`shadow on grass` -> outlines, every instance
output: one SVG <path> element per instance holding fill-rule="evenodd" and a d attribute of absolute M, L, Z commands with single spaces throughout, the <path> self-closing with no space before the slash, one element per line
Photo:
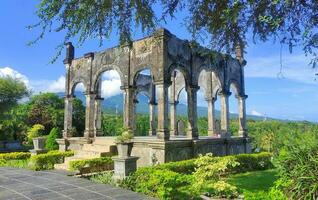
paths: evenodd
<path fill-rule="evenodd" d="M 238 187 L 240 189 L 244 191 L 254 192 L 267 191 L 273 186 L 275 181 L 278 179 L 277 172 L 273 169 L 270 170 L 258 171 L 239 174 L 234 175 L 230 176 L 227 180 L 227 182 Z"/>

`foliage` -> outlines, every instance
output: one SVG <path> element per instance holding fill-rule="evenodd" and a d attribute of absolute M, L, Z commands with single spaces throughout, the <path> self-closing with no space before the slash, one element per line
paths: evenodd
<path fill-rule="evenodd" d="M 6 77 L 0 77 L 0 115 L 1 115 L 6 111 L 7 111 L 13 106 L 17 104 L 17 101 L 29 95 L 29 92 L 26 86 L 21 80 L 8 76 Z"/>
<path fill-rule="evenodd" d="M 195 170 L 195 159 L 189 159 L 191 160 L 186 160 L 174 162 L 164 163 L 157 166 L 155 166 L 155 168 L 160 169 L 164 169 L 183 174 L 192 174 Z"/>
<path fill-rule="evenodd" d="M 128 130 L 124 130 L 126 131 L 122 132 L 122 134 L 116 137 L 116 142 L 119 143 L 125 143 L 129 142 L 133 139 L 134 135 L 133 135 L 132 131 Z"/>
<path fill-rule="evenodd" d="M 113 177 L 113 171 L 107 171 L 91 176 L 89 179 L 94 182 L 99 183 L 106 184 L 115 185 L 115 183 L 112 177 Z"/>
<path fill-rule="evenodd" d="M 123 130 L 123 118 L 122 116 L 118 116 L 103 114 L 102 117 L 102 126 L 103 136 L 116 136 L 121 134 Z"/>
<path fill-rule="evenodd" d="M 219 51 L 233 53 L 237 45 L 242 52 L 247 44 L 246 36 L 252 32 L 254 43 L 258 39 L 261 41 L 266 41 L 270 39 L 278 40 L 281 44 L 288 44 L 291 53 L 294 46 L 302 45 L 305 54 L 310 54 L 315 57 L 312 61 L 314 68 L 318 60 L 316 48 L 318 43 L 317 22 L 318 3 L 315 1 L 286 1 L 282 0 L 268 1 L 245 1 L 241 0 L 229 1 L 206 0 L 202 1 L 193 0 L 189 1 L 176 0 L 172 1 L 161 0 L 131 1 L 120 1 L 116 2 L 106 1 L 89 1 L 71 0 L 66 1 L 52 0 L 50 1 L 42 0 L 38 7 L 37 14 L 40 22 L 28 28 L 39 27 L 42 31 L 38 38 L 29 44 L 32 44 L 44 37 L 45 33 L 53 31 L 59 32 L 64 31 L 66 34 L 63 40 L 59 47 L 58 56 L 67 40 L 74 37 L 79 39 L 77 40 L 81 45 L 86 39 L 94 37 L 100 39 L 101 45 L 104 38 L 110 38 L 113 29 L 118 29 L 119 40 L 121 44 L 131 41 L 131 33 L 140 27 L 142 32 L 152 32 L 156 27 L 161 26 L 166 22 L 168 16 L 172 17 L 176 16 L 181 9 L 185 12 L 184 18 L 185 24 L 188 30 L 192 35 L 193 39 L 210 39 L 212 47 Z M 156 13 L 153 8 L 157 8 Z"/>
<path fill-rule="evenodd" d="M 200 191 L 204 188 L 205 188 L 207 182 L 216 182 L 220 180 L 222 176 L 224 176 L 230 172 L 232 168 L 236 167 L 237 166 L 241 164 L 237 162 L 236 162 L 235 158 L 230 156 L 226 157 L 213 157 L 210 153 L 203 156 L 201 155 L 195 160 L 196 170 L 193 174 L 193 175 L 196 179 L 194 186 L 195 187 Z"/>
<path fill-rule="evenodd" d="M 28 143 L 31 144 L 33 144 L 33 138 L 39 137 L 43 135 L 44 135 L 44 131 L 45 129 L 43 125 L 39 124 L 34 124 L 36 125 L 33 125 L 31 129 L 27 132 Z"/>
<path fill-rule="evenodd" d="M 85 107 L 80 99 L 76 98 L 74 98 L 72 103 L 73 105 L 72 122 L 72 124 L 75 129 L 73 136 L 75 137 L 79 137 L 84 135 L 83 134 L 85 129 Z"/>
<path fill-rule="evenodd" d="M 54 164 L 61 163 L 63 163 L 65 157 L 69 157 L 74 155 L 74 152 L 70 151 L 64 152 L 54 151 L 50 151 L 50 152 L 43 154 L 42 154 L 31 156 L 29 164 L 29 168 L 37 171 L 40 170 L 45 170 L 54 169 Z"/>
<path fill-rule="evenodd" d="M 271 161 L 272 159 L 272 153 L 262 152 L 261 153 L 251 154 L 239 154 L 232 157 L 234 157 L 236 161 L 240 163 L 240 165 L 234 168 L 234 171 L 239 172 L 243 172 L 259 170 L 264 170 L 269 169 L 274 167 Z"/>
<path fill-rule="evenodd" d="M 295 142 L 294 145 L 289 144 L 285 146 L 280 152 L 276 162 L 280 178 L 277 182 L 277 186 L 282 188 L 287 196 L 291 199 L 314 199 L 318 197 L 318 145 L 317 140 L 305 142 L 308 140 L 302 139 L 303 143 L 299 143 Z"/>
<path fill-rule="evenodd" d="M 216 181 L 218 182 L 213 182 L 208 184 L 205 189 L 207 193 L 208 196 L 216 197 L 221 198 L 231 198 L 229 199 L 237 198 L 239 195 L 237 188 L 237 187 L 234 186 L 225 182 L 226 181 Z"/>
<path fill-rule="evenodd" d="M 0 155 L 0 159 L 7 160 L 5 161 L 10 160 L 19 160 L 26 159 L 30 158 L 31 154 L 32 153 L 26 152 L 13 152 L 11 153 L 1 153 Z"/>
<path fill-rule="evenodd" d="M 0 159 L 0 167 L 9 167 L 22 168 L 26 169 L 28 166 L 28 159 L 24 159 L 12 160 L 8 160 Z"/>
<path fill-rule="evenodd" d="M 69 169 L 73 171 L 78 171 L 82 174 L 83 173 L 89 173 L 102 171 L 111 170 L 114 168 L 114 163 L 111 157 L 100 157 L 102 158 L 97 158 L 80 160 L 70 161 L 69 165 Z"/>
<path fill-rule="evenodd" d="M 57 127 L 62 128 L 63 124 L 64 109 L 64 103 L 63 99 L 58 97 L 56 94 L 50 93 L 41 93 L 43 94 L 36 95 L 31 97 L 30 101 L 28 103 L 29 108 L 28 115 L 28 120 L 27 120 L 29 125 L 38 124 L 42 124 L 45 128 L 45 133 L 49 133 L 50 131 L 53 127 Z"/>
<path fill-rule="evenodd" d="M 48 150 L 57 150 L 59 147 L 57 141 L 56 143 L 56 139 L 60 137 L 60 130 L 59 132 L 58 128 L 53 128 L 50 132 L 50 133 L 47 138 L 46 141 L 45 148 Z"/>
<path fill-rule="evenodd" d="M 189 175 L 180 174 L 169 170 L 162 169 L 158 169 L 147 167 L 149 168 L 140 168 L 131 176 L 129 181 L 130 185 L 128 187 L 134 191 L 139 192 L 162 199 L 192 199 L 198 195 L 191 187 L 191 185 L 194 180 L 193 176 Z"/>

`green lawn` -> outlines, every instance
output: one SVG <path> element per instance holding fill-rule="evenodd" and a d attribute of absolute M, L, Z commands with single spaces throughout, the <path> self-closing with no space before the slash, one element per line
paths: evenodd
<path fill-rule="evenodd" d="M 236 186 L 245 193 L 247 192 L 250 193 L 267 192 L 274 184 L 274 182 L 278 179 L 276 171 L 273 169 L 270 170 L 258 171 L 239 174 L 233 175 L 228 178 L 227 181 L 229 183 Z"/>

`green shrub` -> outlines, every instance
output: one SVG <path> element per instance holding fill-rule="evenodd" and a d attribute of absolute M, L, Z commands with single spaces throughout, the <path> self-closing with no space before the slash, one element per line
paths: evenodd
<path fill-rule="evenodd" d="M 103 157 L 99 158 L 88 159 L 72 161 L 69 164 L 69 169 L 73 171 L 78 171 L 82 174 L 87 173 L 97 172 L 101 171 L 112 170 L 114 167 L 114 163 L 111 157 Z"/>
<path fill-rule="evenodd" d="M 59 147 L 57 142 L 56 141 L 56 140 L 59 136 L 59 129 L 57 128 L 52 128 L 52 129 L 46 140 L 46 144 L 45 147 L 47 150 L 57 150 Z"/>
<path fill-rule="evenodd" d="M 91 176 L 90 179 L 92 181 L 98 183 L 106 184 L 115 185 L 115 183 L 112 177 L 113 177 L 113 173 L 115 172 L 112 171 L 107 171 Z"/>
<path fill-rule="evenodd" d="M 206 188 L 205 186 L 206 195 L 211 197 L 218 198 L 226 198 L 231 199 L 236 198 L 240 195 L 239 194 L 237 189 L 238 188 L 224 181 L 216 181 L 218 182 L 214 182 L 207 184 Z"/>
<path fill-rule="evenodd" d="M 192 174 L 195 170 L 195 160 L 197 159 L 189 159 L 191 160 L 186 160 L 182 161 L 172 162 L 166 163 L 156 166 L 157 169 L 165 169 L 170 170 L 174 172 L 185 174 Z"/>
<path fill-rule="evenodd" d="M 0 159 L 0 166 L 3 167 L 9 167 L 24 168 L 28 168 L 28 159 L 16 160 L 8 160 Z"/>
<path fill-rule="evenodd" d="M 276 183 L 278 187 L 282 188 L 289 199 L 316 199 L 318 196 L 318 146 L 309 144 L 307 145 L 293 145 L 287 146 L 283 149 L 281 151 L 277 159 L 276 164 L 278 169 L 279 179 Z"/>
<path fill-rule="evenodd" d="M 69 157 L 74 155 L 74 152 L 70 151 L 64 152 L 55 151 L 51 151 L 45 154 L 42 154 L 31 156 L 29 164 L 29 167 L 34 170 L 43 170 L 54 169 L 54 164 L 61 163 L 63 163 L 65 157 Z"/>
<path fill-rule="evenodd" d="M 243 154 L 233 155 L 233 156 L 236 160 L 236 161 L 240 163 L 241 164 L 234 169 L 236 173 L 248 172 L 249 171 L 264 170 L 269 169 L 274 167 L 271 161 L 272 159 L 272 154 L 267 152 L 260 152 L 262 153 L 252 154 Z"/>
<path fill-rule="evenodd" d="M 26 152 L 13 152 L 11 153 L 1 153 L 0 155 L 0 159 L 7 160 L 19 160 L 26 159 L 30 158 L 31 154 L 32 153 Z"/>
<path fill-rule="evenodd" d="M 33 143 L 33 138 L 35 138 L 43 135 L 45 128 L 43 125 L 39 124 L 36 124 L 32 126 L 32 128 L 28 130 L 27 134 L 28 144 L 32 145 Z"/>
<path fill-rule="evenodd" d="M 130 185 L 127 187 L 134 191 L 162 199 L 168 200 L 171 199 L 192 199 L 198 197 L 198 194 L 193 190 L 191 186 L 194 180 L 193 176 L 189 175 L 181 174 L 165 169 L 157 169 L 149 167 L 140 168 L 130 177 L 128 181 Z"/>

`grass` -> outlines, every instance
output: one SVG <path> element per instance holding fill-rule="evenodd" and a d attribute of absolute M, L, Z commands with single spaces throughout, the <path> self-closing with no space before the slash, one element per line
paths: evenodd
<path fill-rule="evenodd" d="M 273 186 L 274 186 L 274 182 L 278 179 L 277 173 L 274 168 L 269 170 L 259 171 L 258 171 L 243 173 L 230 176 L 227 180 L 227 182 L 238 187 L 239 188 L 244 192 L 250 192 L 255 193 L 263 191 L 266 192 Z"/>

